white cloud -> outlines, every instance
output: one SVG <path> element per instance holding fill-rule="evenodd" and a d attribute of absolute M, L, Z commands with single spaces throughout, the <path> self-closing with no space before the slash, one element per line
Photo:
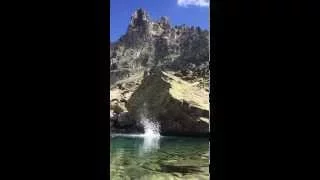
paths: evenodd
<path fill-rule="evenodd" d="M 209 0 L 177 0 L 178 5 L 184 7 L 193 6 L 208 7 L 209 5 Z"/>

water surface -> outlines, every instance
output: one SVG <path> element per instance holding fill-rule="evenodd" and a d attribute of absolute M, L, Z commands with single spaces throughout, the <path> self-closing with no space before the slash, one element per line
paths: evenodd
<path fill-rule="evenodd" d="M 111 139 L 110 170 L 110 175 L 112 180 L 145 180 L 161 180 L 180 179 L 209 180 L 209 140 L 205 138 L 175 137 L 158 137 L 138 135 L 121 135 L 113 134 Z"/>

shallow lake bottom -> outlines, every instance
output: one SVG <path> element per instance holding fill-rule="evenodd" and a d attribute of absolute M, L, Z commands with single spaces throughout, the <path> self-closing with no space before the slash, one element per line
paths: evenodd
<path fill-rule="evenodd" d="M 161 180 L 180 179 L 209 180 L 209 138 L 175 137 L 165 136 L 157 137 L 138 135 L 133 135 L 111 134 L 110 173 L 110 178 L 113 180 L 145 180 Z"/>

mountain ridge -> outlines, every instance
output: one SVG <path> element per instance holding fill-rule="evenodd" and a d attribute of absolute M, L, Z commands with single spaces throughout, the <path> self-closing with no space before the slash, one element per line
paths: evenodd
<path fill-rule="evenodd" d="M 138 72 L 158 67 L 173 70 L 204 70 L 208 79 L 209 59 L 209 30 L 203 30 L 199 27 L 188 26 L 184 25 L 177 25 L 172 27 L 167 16 L 162 16 L 158 21 L 152 21 L 148 13 L 144 10 L 140 8 L 133 13 L 130 20 L 126 34 L 120 37 L 118 41 L 111 43 L 110 48 L 110 71 L 111 79 L 110 83 L 112 84 L 121 79 L 126 78 Z M 122 73 L 119 73 L 122 69 Z"/>

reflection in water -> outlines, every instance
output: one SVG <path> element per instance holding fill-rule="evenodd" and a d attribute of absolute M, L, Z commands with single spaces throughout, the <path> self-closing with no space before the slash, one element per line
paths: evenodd
<path fill-rule="evenodd" d="M 160 137 L 146 136 L 144 136 L 143 141 L 143 143 L 141 147 L 140 145 L 139 151 L 139 155 L 142 156 L 146 153 L 154 152 L 155 151 L 159 149 L 160 147 L 159 143 Z"/>

